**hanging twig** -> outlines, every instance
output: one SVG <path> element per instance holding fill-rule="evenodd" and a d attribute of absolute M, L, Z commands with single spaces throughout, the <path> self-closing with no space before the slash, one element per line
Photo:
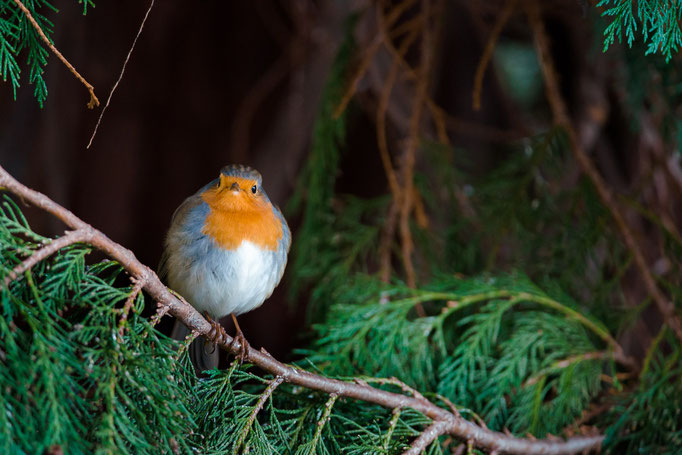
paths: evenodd
<path fill-rule="evenodd" d="M 95 137 L 103 116 L 109 105 L 113 95 L 123 77 L 126 67 L 134 49 L 138 39 L 143 29 L 152 8 L 154 4 L 154 0 L 151 0 L 150 4 L 148 8 L 129 51 L 127 55 L 118 78 L 115 83 L 110 92 L 105 105 L 100 114 L 94 130 L 85 149 L 89 149 Z"/>
<path fill-rule="evenodd" d="M 390 409 L 409 407 L 432 419 L 441 433 L 451 435 L 461 440 L 469 440 L 479 448 L 490 451 L 497 450 L 503 453 L 532 454 L 571 454 L 600 447 L 604 436 L 577 437 L 562 441 L 520 439 L 482 428 L 431 402 L 397 393 L 388 392 L 366 385 L 329 378 L 281 363 L 269 354 L 246 346 L 246 360 L 283 381 L 313 390 L 377 404 Z M 104 234 L 81 220 L 71 212 L 42 194 L 27 187 L 17 181 L 0 166 L 0 185 L 33 205 L 50 213 L 75 230 L 83 230 L 87 243 L 102 251 L 118 262 L 129 274 L 144 282 L 143 288 L 159 306 L 182 322 L 194 333 L 205 336 L 211 332 L 212 326 L 196 309 L 173 293 L 162 283 L 154 271 L 140 262 L 131 251 L 114 242 Z M 228 335 L 214 340 L 217 345 L 235 355 L 243 351 L 241 344 Z"/>
<path fill-rule="evenodd" d="M 84 79 L 81 75 L 51 42 L 25 5 L 19 0 L 14 0 L 15 4 L 20 8 L 41 38 L 50 49 L 72 73 L 88 90 L 90 95 L 90 99 L 87 106 L 90 109 L 100 105 L 100 103 L 94 92 L 94 87 Z"/>
<path fill-rule="evenodd" d="M 378 34 L 371 43 L 367 47 L 363 57 L 355 73 L 351 79 L 351 82 L 346 90 L 334 112 L 333 117 L 338 118 L 345 109 L 355 93 L 358 85 L 360 81 L 365 74 L 376 53 L 385 39 L 385 31 L 389 29 L 400 17 L 404 12 L 416 2 L 416 0 L 403 0 L 401 3 L 392 8 L 389 14 L 385 19 L 384 30 L 380 25 Z M 383 14 L 380 2 L 377 5 L 377 16 L 379 20 L 383 20 Z"/>
<path fill-rule="evenodd" d="M 546 95 L 551 108 L 555 124 L 562 126 L 567 134 L 572 152 L 582 170 L 592 182 L 599 196 L 615 222 L 616 226 L 629 250 L 642 277 L 647 291 L 655 302 L 666 323 L 673 331 L 682 342 L 682 324 L 675 311 L 674 305 L 661 291 L 650 269 L 640 246 L 633 233 L 621 212 L 611 190 L 607 185 L 586 153 L 581 146 L 574 127 L 569 117 L 566 104 L 561 94 L 557 75 L 549 48 L 548 40 L 540 13 L 539 6 L 535 0 L 525 0 L 524 5 L 533 34 L 536 49 L 545 81 Z"/>
<path fill-rule="evenodd" d="M 425 18 L 425 25 L 422 30 L 420 74 L 417 83 L 409 126 L 409 134 L 402 164 L 402 175 L 403 191 L 400 210 L 400 225 L 402 258 L 408 287 L 416 287 L 416 273 L 412 259 L 414 247 L 409 221 L 414 202 L 414 168 L 416 159 L 423 106 L 427 98 L 428 84 L 430 74 L 432 47 L 430 26 L 428 20 L 430 16 L 430 0 L 422 0 L 422 13 Z"/>
<path fill-rule="evenodd" d="M 484 75 L 486 69 L 494 51 L 499 35 L 511 16 L 517 4 L 518 0 L 507 0 L 506 4 L 499 14 L 491 32 L 476 70 L 474 78 L 474 86 L 472 96 L 472 101 L 473 109 L 477 111 L 481 108 L 481 94 Z"/>

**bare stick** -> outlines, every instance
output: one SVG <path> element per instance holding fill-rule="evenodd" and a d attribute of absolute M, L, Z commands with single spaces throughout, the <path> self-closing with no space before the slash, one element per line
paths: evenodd
<path fill-rule="evenodd" d="M 154 4 L 154 0 L 151 0 L 150 4 L 148 8 L 141 24 L 131 47 L 129 50 L 118 78 L 109 94 L 105 105 L 100 114 L 94 130 L 85 149 L 89 149 L 94 139 L 102 119 L 104 113 L 108 108 L 114 92 L 122 79 L 124 73 L 129 60 L 139 37 L 142 31 L 151 10 Z"/>
<path fill-rule="evenodd" d="M 15 4 L 19 7 L 30 22 L 41 38 L 52 51 L 72 73 L 88 90 L 90 95 L 90 99 L 87 106 L 90 109 L 100 105 L 100 103 L 94 92 L 94 87 L 83 78 L 80 74 L 52 43 L 34 18 L 31 13 L 20 0 L 14 0 Z"/>
<path fill-rule="evenodd" d="M 431 402 L 400 394 L 385 391 L 367 385 L 327 378 L 280 362 L 270 355 L 247 346 L 245 359 L 267 372 L 289 383 L 313 390 L 377 404 L 390 409 L 409 407 L 442 424 L 443 432 L 461 440 L 468 440 L 483 450 L 533 455 L 537 454 L 554 455 L 575 453 L 599 448 L 604 436 L 577 437 L 559 441 L 547 440 L 532 440 L 517 438 L 482 428 Z M 0 166 L 0 185 L 26 201 L 54 215 L 73 229 L 84 231 L 82 240 L 106 253 L 139 280 L 144 280 L 143 289 L 164 309 L 183 323 L 194 333 L 206 336 L 211 330 L 211 324 L 193 307 L 170 291 L 150 268 L 139 261 L 131 251 L 114 242 L 104 234 L 81 220 L 71 212 L 40 193 L 21 184 Z M 242 345 L 228 336 L 214 341 L 223 349 L 236 355 L 242 351 Z"/>
<path fill-rule="evenodd" d="M 48 244 L 41 248 L 15 267 L 9 273 L 4 280 L 3 285 L 6 289 L 11 282 L 41 261 L 45 259 L 66 246 L 83 241 L 85 238 L 84 232 L 80 230 L 76 230 L 74 231 L 69 231 L 63 236 L 52 241 Z"/>
<path fill-rule="evenodd" d="M 472 96 L 472 101 L 473 109 L 477 111 L 480 110 L 481 98 L 481 94 L 484 74 L 495 48 L 495 45 L 504 26 L 507 23 L 513 12 L 518 0 L 507 0 L 505 7 L 499 14 L 489 37 L 480 60 L 476 69 L 474 80 L 474 86 Z"/>
<path fill-rule="evenodd" d="M 527 0 L 524 4 L 534 36 L 535 45 L 545 81 L 546 93 L 554 118 L 554 123 L 563 127 L 568 135 L 571 149 L 581 169 L 592 182 L 604 205 L 608 209 L 626 245 L 633 257 L 636 265 L 643 279 L 647 291 L 655 302 L 666 323 L 682 342 L 682 324 L 673 304 L 661 291 L 653 276 L 638 242 L 620 210 L 611 190 L 604 181 L 591 160 L 581 146 L 574 127 L 569 117 L 567 108 L 560 90 L 557 73 L 550 53 L 548 41 L 538 5 L 534 0 Z"/>
<path fill-rule="evenodd" d="M 402 454 L 404 455 L 419 455 L 435 440 L 440 436 L 447 433 L 447 423 L 442 421 L 437 421 L 433 423 L 422 432 L 418 438 L 413 441 L 409 449 Z"/>

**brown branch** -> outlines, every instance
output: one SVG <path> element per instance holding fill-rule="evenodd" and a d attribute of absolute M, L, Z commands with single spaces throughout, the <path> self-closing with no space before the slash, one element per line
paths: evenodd
<path fill-rule="evenodd" d="M 440 436 L 447 433 L 448 423 L 441 421 L 434 422 L 422 432 L 418 438 L 413 441 L 409 449 L 402 454 L 404 455 L 419 455 L 434 441 Z"/>
<path fill-rule="evenodd" d="M 393 61 L 386 78 L 377 109 L 377 122 L 376 130 L 378 147 L 382 164 L 384 168 L 392 195 L 392 200 L 388 212 L 380 243 L 379 253 L 380 257 L 380 276 L 383 282 L 390 281 L 391 261 L 391 245 L 394 235 L 403 193 L 390 157 L 386 135 L 386 114 L 392 90 L 398 74 L 399 66 L 397 58 L 404 55 L 417 37 L 417 31 L 412 31 L 402 42 Z M 387 22 L 382 19 L 381 7 L 377 7 L 377 11 L 380 34 L 384 42 L 388 42 Z"/>
<path fill-rule="evenodd" d="M 41 261 L 45 259 L 61 249 L 72 244 L 84 241 L 86 239 L 84 230 L 75 230 L 69 231 L 63 236 L 52 241 L 32 254 L 26 259 L 12 269 L 4 279 L 3 286 L 8 289 L 10 283 L 15 280 L 21 275 Z"/>
<path fill-rule="evenodd" d="M 27 18 L 31 23 L 33 27 L 45 43 L 52 51 L 72 73 L 88 90 L 90 95 L 90 99 L 87 106 L 90 109 L 100 105 L 100 103 L 94 92 L 94 87 L 83 78 L 80 74 L 52 43 L 34 18 L 31 13 L 20 0 L 14 0 L 15 4 L 19 7 Z"/>
<path fill-rule="evenodd" d="M 475 72 L 472 100 L 473 109 L 477 111 L 481 109 L 481 94 L 484 74 L 495 48 L 496 43 L 503 28 L 511 16 L 516 6 L 518 0 L 507 0 L 506 4 L 498 16 L 487 42 L 482 55 Z"/>
<path fill-rule="evenodd" d="M 642 276 L 647 291 L 655 302 L 666 323 L 674 332 L 679 340 L 682 341 L 682 324 L 675 312 L 675 308 L 672 302 L 668 300 L 660 289 L 650 269 L 640 246 L 633 233 L 621 212 L 611 190 L 600 175 L 592 161 L 581 146 L 574 127 L 569 117 L 566 104 L 561 94 L 557 73 L 551 55 L 547 38 L 538 3 L 534 0 L 525 0 L 524 7 L 533 32 L 535 45 L 545 81 L 546 95 L 551 108 L 555 124 L 562 126 L 568 135 L 571 149 L 582 171 L 592 182 L 604 205 L 608 210 L 615 222 L 616 226 L 635 261 L 636 266 Z"/>
<path fill-rule="evenodd" d="M 332 409 L 335 403 L 338 398 L 338 394 L 334 393 L 331 393 L 329 398 L 325 404 L 325 409 L 320 419 L 316 424 L 317 428 L 312 441 L 311 448 L 311 453 L 316 453 L 316 447 L 322 434 L 324 428 L 328 422 L 331 416 Z"/>
<path fill-rule="evenodd" d="M 385 39 L 384 32 L 390 28 L 400 17 L 404 12 L 416 2 L 416 0 L 403 0 L 401 3 L 392 8 L 384 23 L 383 28 L 380 23 L 379 32 L 372 42 L 367 48 L 360 64 L 354 74 L 349 85 L 341 99 L 333 114 L 333 118 L 338 118 L 345 109 L 353 96 L 357 92 L 357 87 L 360 81 L 365 74 L 376 53 Z M 379 20 L 383 20 L 383 14 L 381 4 L 377 2 L 377 16 Z"/>
<path fill-rule="evenodd" d="M 138 280 L 133 277 L 131 280 L 133 281 L 134 285 L 129 296 L 126 300 L 122 309 L 122 314 L 121 318 L 119 322 L 119 335 L 123 337 L 126 322 L 130 311 L 135 300 L 137 296 L 141 291 L 145 283 L 140 280 Z"/>
<path fill-rule="evenodd" d="M 367 385 L 327 378 L 280 362 L 266 352 L 261 352 L 247 345 L 245 358 L 264 371 L 289 383 L 313 390 L 377 404 L 390 409 L 409 407 L 440 423 L 443 429 L 442 434 L 449 434 L 461 440 L 468 440 L 483 450 L 533 455 L 538 454 L 550 455 L 575 453 L 600 447 L 604 436 L 575 437 L 564 441 L 539 440 L 534 441 L 512 437 L 482 428 L 429 401 L 425 401 L 401 394 L 384 391 Z M 188 327 L 194 333 L 205 336 L 211 331 L 211 324 L 194 308 L 185 301 L 172 293 L 160 280 L 153 270 L 140 262 L 131 251 L 114 242 L 104 234 L 81 220 L 68 210 L 54 202 L 44 195 L 21 184 L 0 166 L 0 185 L 26 201 L 54 215 L 74 230 L 83 230 L 83 241 L 101 250 L 115 260 L 133 276 L 145 283 L 143 288 L 153 300 Z M 236 355 L 242 351 L 242 345 L 229 336 L 214 340 L 221 348 Z"/>
<path fill-rule="evenodd" d="M 282 376 L 277 376 L 269 382 L 267 387 L 261 395 L 256 405 L 252 411 L 245 426 L 244 427 L 241 432 L 234 447 L 234 451 L 236 454 L 244 442 L 258 414 L 263 407 L 265 403 L 270 397 L 275 390 L 284 380 Z"/>
<path fill-rule="evenodd" d="M 148 17 L 154 4 L 154 0 L 151 0 L 150 4 L 141 23 L 133 42 L 129 50 L 120 72 L 119 76 L 109 94 L 105 105 L 100 114 L 95 127 L 88 143 L 86 149 L 90 148 L 100 125 L 103 115 L 108 108 L 113 95 L 123 77 L 126 67 L 134 49 L 139 37 L 141 34 Z"/>
<path fill-rule="evenodd" d="M 422 6 L 425 23 L 422 31 L 421 46 L 421 58 L 419 74 L 409 125 L 409 132 L 407 145 L 402 164 L 402 173 L 403 191 L 400 209 L 400 225 L 402 258 L 406 276 L 407 286 L 416 287 L 416 273 L 412 259 L 414 247 L 409 221 L 414 202 L 414 168 L 416 159 L 423 106 L 428 96 L 428 90 L 432 53 L 432 43 L 430 26 L 428 20 L 430 16 L 430 0 L 422 0 Z"/>

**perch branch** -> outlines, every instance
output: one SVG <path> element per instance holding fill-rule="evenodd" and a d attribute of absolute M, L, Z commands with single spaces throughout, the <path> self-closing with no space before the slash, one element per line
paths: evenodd
<path fill-rule="evenodd" d="M 100 114 L 95 127 L 88 143 L 86 149 L 90 148 L 100 125 L 103 115 L 108 108 L 113 95 L 123 77 L 126 67 L 134 49 L 139 37 L 141 34 L 150 12 L 154 4 L 154 0 L 151 0 L 150 4 L 143 19 L 136 35 L 127 55 L 120 72 L 119 76 L 109 94 L 105 105 Z"/>
<path fill-rule="evenodd" d="M 31 13 L 20 0 L 14 0 L 15 3 L 21 10 L 30 22 L 40 37 L 50 49 L 72 73 L 87 89 L 90 95 L 90 99 L 87 106 L 90 109 L 100 105 L 100 103 L 94 92 L 94 87 L 83 78 L 83 77 L 52 43 L 46 35 Z"/>
<path fill-rule="evenodd" d="M 660 289 L 650 269 L 640 246 L 619 208 L 611 190 L 598 172 L 595 165 L 583 149 L 581 145 L 569 116 L 566 104 L 561 94 L 557 73 L 551 55 L 543 21 L 541 17 L 539 6 L 535 0 L 525 0 L 524 5 L 533 34 L 536 49 L 545 81 L 546 95 L 551 108 L 555 124 L 562 126 L 568 135 L 571 149 L 582 171 L 592 182 L 600 198 L 615 222 L 616 226 L 633 257 L 637 268 L 642 276 L 647 291 L 655 302 L 666 323 L 673 331 L 679 340 L 682 341 L 682 325 L 672 302 L 668 300 Z"/>
<path fill-rule="evenodd" d="M 411 408 L 423 414 L 439 424 L 437 428 L 444 434 L 448 434 L 461 440 L 468 440 L 483 450 L 522 454 L 569 454 L 599 448 L 604 436 L 577 437 L 566 440 L 533 440 L 517 438 L 482 428 L 433 403 L 402 394 L 389 392 L 366 385 L 324 377 L 280 362 L 267 353 L 246 346 L 246 359 L 266 372 L 298 386 L 342 397 L 374 403 L 390 409 L 401 408 Z M 160 306 L 187 326 L 193 333 L 206 336 L 211 330 L 211 325 L 201 314 L 184 300 L 173 293 L 162 283 L 154 271 L 139 261 L 131 251 L 114 242 L 103 233 L 95 229 L 46 196 L 21 184 L 0 166 L 0 185 L 24 200 L 50 213 L 75 230 L 83 230 L 84 241 L 102 251 L 118 262 L 129 274 L 144 282 L 143 288 Z M 223 349 L 237 355 L 242 349 L 241 344 L 229 336 L 214 341 Z"/>

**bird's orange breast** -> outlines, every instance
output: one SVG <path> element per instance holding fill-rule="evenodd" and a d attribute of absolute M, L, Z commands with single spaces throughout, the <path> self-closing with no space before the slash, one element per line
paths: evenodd
<path fill-rule="evenodd" d="M 278 244 L 283 236 L 283 230 L 281 222 L 275 214 L 272 205 L 264 198 L 249 194 L 243 191 L 235 192 L 211 188 L 200 196 L 210 207 L 202 232 L 214 239 L 219 246 L 225 249 L 233 250 L 239 247 L 243 241 L 249 241 L 262 248 L 274 251 L 278 248 Z M 247 182 L 243 182 L 248 189 Z"/>

